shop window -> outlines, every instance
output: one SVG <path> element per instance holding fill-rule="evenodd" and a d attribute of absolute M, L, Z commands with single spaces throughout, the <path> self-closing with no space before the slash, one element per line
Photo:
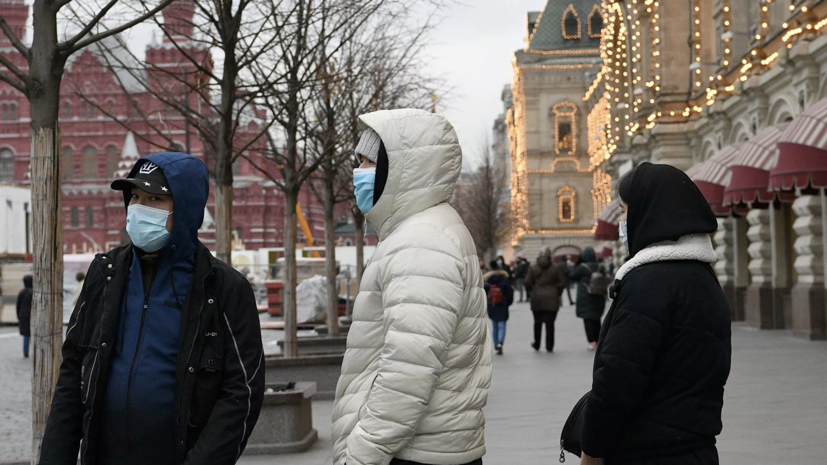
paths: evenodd
<path fill-rule="evenodd" d="M 83 154 L 83 179 L 92 179 L 97 177 L 97 152 L 95 148 L 89 146 L 84 149 Z"/>
<path fill-rule="evenodd" d="M 575 105 L 568 102 L 561 102 L 554 106 L 552 110 L 554 118 L 554 140 L 555 154 L 562 155 L 570 154 L 576 151 L 577 139 L 576 113 L 577 109 Z"/>
<path fill-rule="evenodd" d="M 558 191 L 558 218 L 561 223 L 570 223 L 575 221 L 575 204 L 576 192 L 570 187 L 566 186 Z"/>
<path fill-rule="evenodd" d="M 603 18 L 600 9 L 599 5 L 594 5 L 594 6 L 587 20 L 588 22 L 588 34 L 589 38 L 600 38 L 602 34 L 603 22 Z"/>
<path fill-rule="evenodd" d="M 63 164 L 63 180 L 71 180 L 73 177 L 73 150 L 69 147 L 64 147 L 62 152 Z"/>
<path fill-rule="evenodd" d="M 5 148 L 5 149 L 0 150 L 0 183 L 12 183 L 14 180 L 14 156 L 13 152 L 9 149 Z"/>
<path fill-rule="evenodd" d="M 564 11 L 562 21 L 562 32 L 563 38 L 569 40 L 580 39 L 581 35 L 581 22 L 573 5 L 569 5 L 569 7 Z"/>

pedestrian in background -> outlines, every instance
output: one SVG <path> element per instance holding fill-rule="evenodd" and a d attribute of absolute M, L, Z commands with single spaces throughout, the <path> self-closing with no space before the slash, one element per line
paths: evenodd
<path fill-rule="evenodd" d="M 523 302 L 528 299 L 525 296 L 525 279 L 527 275 L 529 266 L 528 262 L 522 257 L 517 257 L 515 263 L 512 274 L 513 273 L 514 289 L 518 291 L 520 296 L 519 302 Z"/>
<path fill-rule="evenodd" d="M 16 310 L 19 328 L 19 332 L 23 337 L 23 354 L 25 358 L 29 358 L 30 337 L 31 315 L 33 295 L 33 278 L 30 274 L 23 277 L 24 288 L 19 292 L 16 304 Z"/>
<path fill-rule="evenodd" d="M 420 110 L 402 109 L 370 113 L 359 117 L 363 131 L 355 151 L 363 164 L 353 172 L 356 204 L 377 232 L 380 241 L 363 275 L 353 310 L 352 321 L 335 396 L 332 419 L 333 462 L 337 465 L 481 464 L 485 449 L 483 408 L 486 404 L 492 371 L 492 339 L 486 316 L 486 297 L 473 238 L 460 217 L 449 203 L 462 166 L 461 148 L 452 125 L 441 116 Z"/>
<path fill-rule="evenodd" d="M 565 282 L 565 278 L 561 273 L 559 268 L 552 263 L 551 250 L 547 247 L 542 247 L 535 263 L 530 266 L 525 283 L 527 290 L 531 293 L 530 304 L 534 319 L 534 340 L 531 345 L 537 352 L 541 346 L 542 327 L 545 326 L 546 332 L 545 347 L 548 352 L 552 352 L 555 340 L 554 325 L 559 307 L 559 297 Z"/>
<path fill-rule="evenodd" d="M 557 258 L 558 263 L 557 265 L 560 270 L 560 272 L 564 279 L 564 284 L 565 292 L 567 296 L 570 306 L 575 304 L 571 296 L 571 280 L 569 274 L 569 264 L 566 256 L 561 256 Z M 563 302 L 562 300 L 563 294 L 561 291 L 560 296 L 560 305 L 562 306 Z"/>
<path fill-rule="evenodd" d="M 595 465 L 619 463 L 635 465 L 718 465 L 716 437 L 721 432 L 724 389 L 731 366 L 731 334 L 729 306 L 711 265 L 718 258 L 709 237 L 718 227 L 715 216 L 697 186 L 681 171 L 670 166 L 644 163 L 620 181 L 619 192 L 624 213 L 620 228 L 631 257 L 618 271 L 613 292 L 614 301 L 604 323 L 594 365 L 592 390 L 585 405 L 580 436 L 583 454 L 581 465 Z"/>
<path fill-rule="evenodd" d="M 251 286 L 239 272 L 215 258 L 197 238 L 209 195 L 209 173 L 202 160 L 183 153 L 159 153 L 137 160 L 126 178 L 113 181 L 111 189 L 122 191 L 130 244 L 94 256 L 68 327 L 62 351 L 63 359 L 41 447 L 40 465 L 77 463 L 92 464 L 144 465 L 197 464 L 233 465 L 237 462 L 257 421 L 264 397 L 264 363 L 259 318 Z"/>
<path fill-rule="evenodd" d="M 509 317 L 509 307 L 513 304 L 514 292 L 512 287 L 509 283 L 508 274 L 505 270 L 495 270 L 487 273 L 484 277 L 485 282 L 484 286 L 488 301 L 488 316 L 492 323 L 492 332 L 494 344 L 498 355 L 502 355 L 506 329 L 506 323 Z"/>
<path fill-rule="evenodd" d="M 571 280 L 577 283 L 577 291 L 576 314 L 579 318 L 583 319 L 586 337 L 589 344 L 589 350 L 593 350 L 598 346 L 600 332 L 601 318 L 605 310 L 606 297 L 608 282 L 605 272 L 598 263 L 593 248 L 588 247 L 583 250 L 578 261 L 571 270 Z"/>

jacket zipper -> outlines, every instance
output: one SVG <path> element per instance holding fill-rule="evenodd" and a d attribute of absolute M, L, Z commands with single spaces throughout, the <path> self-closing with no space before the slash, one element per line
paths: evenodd
<path fill-rule="evenodd" d="M 150 288 L 150 292 L 145 293 L 142 312 L 141 321 L 136 348 L 132 363 L 130 369 L 127 388 L 126 409 L 126 424 L 127 447 L 130 452 L 131 450 L 131 443 L 129 431 L 129 417 L 131 401 L 131 396 L 133 379 L 138 357 L 139 357 L 142 340 L 148 308 L 148 303 L 151 292 L 151 286 Z"/>
<path fill-rule="evenodd" d="M 193 354 L 195 344 L 199 336 L 201 321 L 202 320 L 201 316 L 204 306 L 204 301 L 202 300 L 200 308 L 199 307 L 198 318 L 195 332 L 185 364 L 185 371 L 190 363 L 191 358 Z M 185 397 L 184 392 L 182 392 L 179 402 L 178 412 L 180 416 L 183 411 L 183 405 Z M 212 269 L 204 278 L 202 284 L 202 288 L 205 288 L 207 279 L 212 275 Z M 186 424 L 189 425 L 189 419 L 186 417 Z M 189 412 L 187 412 L 187 416 L 189 416 Z M 184 384 L 186 387 L 186 382 Z"/>

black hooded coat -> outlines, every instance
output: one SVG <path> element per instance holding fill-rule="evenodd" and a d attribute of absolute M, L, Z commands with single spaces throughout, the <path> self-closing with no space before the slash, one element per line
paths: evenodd
<path fill-rule="evenodd" d="M 16 309 L 19 331 L 22 336 L 30 336 L 31 313 L 33 294 L 33 279 L 31 275 L 27 275 L 23 277 L 24 285 L 24 289 L 22 289 L 18 295 L 16 305 Z"/>
<path fill-rule="evenodd" d="M 593 272 L 598 271 L 599 267 L 593 248 L 587 247 L 583 251 L 577 264 L 572 268 L 570 276 L 572 281 L 577 282 L 577 292 L 576 313 L 579 318 L 595 320 L 600 320 L 604 313 L 606 300 L 604 296 L 589 294 L 588 287 Z"/>
<path fill-rule="evenodd" d="M 728 305 L 710 263 L 716 259 L 708 235 L 718 227 L 713 213 L 695 184 L 682 172 L 670 166 L 644 163 L 620 183 L 620 196 L 628 206 L 628 229 L 631 260 L 620 269 L 612 292 L 615 299 L 604 321 L 594 365 L 592 391 L 585 408 L 581 438 L 583 451 L 590 456 L 605 458 L 607 464 L 717 464 L 716 436 L 722 431 L 721 414 L 724 388 L 730 369 L 731 345 L 730 315 Z"/>

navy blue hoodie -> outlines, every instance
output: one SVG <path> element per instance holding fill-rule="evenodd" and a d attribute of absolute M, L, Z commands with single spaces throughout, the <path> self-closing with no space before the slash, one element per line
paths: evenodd
<path fill-rule="evenodd" d="M 107 464 L 143 464 L 162 465 L 175 463 L 177 450 L 175 442 L 176 410 L 174 406 L 177 356 L 179 350 L 182 309 L 188 294 L 194 269 L 195 253 L 198 243 L 197 232 L 201 225 L 209 192 L 208 170 L 199 159 L 183 153 L 159 153 L 138 160 L 128 176 L 133 178 L 138 168 L 146 161 L 152 162 L 162 170 L 169 184 L 174 203 L 173 230 L 169 241 L 159 252 L 158 270 L 149 293 L 145 296 L 140 260 L 134 246 L 126 293 L 122 303 L 117 344 L 112 357 L 101 424 L 100 462 Z M 124 200 L 127 207 L 131 197 L 129 191 L 124 191 Z"/>

